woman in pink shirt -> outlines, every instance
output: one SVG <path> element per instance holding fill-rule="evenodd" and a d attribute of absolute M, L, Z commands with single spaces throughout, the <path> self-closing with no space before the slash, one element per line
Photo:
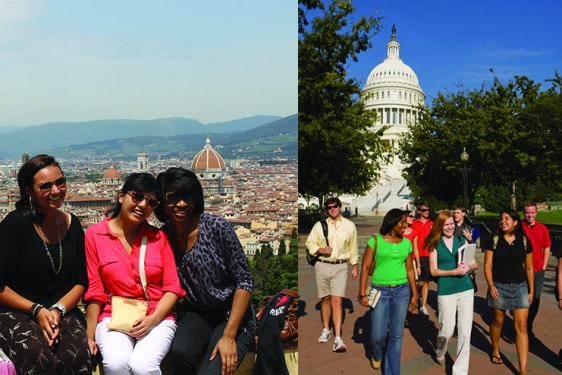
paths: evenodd
<path fill-rule="evenodd" d="M 86 232 L 86 255 L 89 286 L 84 298 L 87 305 L 87 332 L 89 345 L 92 355 L 96 355 L 99 349 L 103 358 L 104 371 L 106 375 L 121 374 L 160 374 L 160 363 L 170 348 L 176 329 L 176 325 L 172 309 L 179 298 L 183 298 L 185 293 L 180 286 L 173 254 L 165 235 L 146 221 L 159 203 L 156 197 L 156 179 L 148 173 L 134 173 L 128 177 L 118 194 L 114 208 L 107 212 L 110 217 L 97 224 L 90 226 Z M 142 239 L 145 235 L 147 239 L 145 266 L 149 307 L 146 316 L 134 323 L 128 334 L 107 329 L 112 310 L 110 295 L 146 300 L 139 274 L 139 255 Z"/>

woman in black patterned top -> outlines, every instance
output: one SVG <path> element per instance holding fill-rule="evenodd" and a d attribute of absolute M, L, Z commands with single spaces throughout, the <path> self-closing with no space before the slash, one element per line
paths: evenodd
<path fill-rule="evenodd" d="M 187 294 L 178 309 L 178 325 L 172 348 L 172 360 L 175 374 L 197 374 L 197 363 L 201 354 L 205 354 L 199 374 L 217 373 L 232 374 L 242 361 L 255 336 L 255 316 L 250 302 L 253 284 L 248 265 L 241 245 L 230 223 L 223 218 L 203 213 L 204 209 L 204 199 L 201 185 L 194 172 L 181 168 L 170 168 L 157 176 L 159 186 L 158 199 L 163 203 L 154 211 L 159 220 L 165 223 L 163 230 L 167 235 L 173 248 L 181 284 Z"/>

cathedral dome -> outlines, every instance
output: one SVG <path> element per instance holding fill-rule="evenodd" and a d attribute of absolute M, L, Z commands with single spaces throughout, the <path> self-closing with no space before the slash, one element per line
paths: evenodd
<path fill-rule="evenodd" d="M 210 170 L 226 170 L 226 166 L 223 158 L 217 151 L 212 148 L 211 143 L 209 137 L 207 137 L 206 144 L 203 150 L 200 151 L 195 157 L 193 161 L 191 166 L 191 170 L 195 173 L 202 172 Z"/>
<path fill-rule="evenodd" d="M 119 179 L 121 178 L 121 174 L 113 167 L 109 167 L 104 173 L 102 178 L 105 179 Z"/>

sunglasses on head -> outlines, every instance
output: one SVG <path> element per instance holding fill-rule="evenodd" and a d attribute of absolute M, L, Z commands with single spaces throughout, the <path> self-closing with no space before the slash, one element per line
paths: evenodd
<path fill-rule="evenodd" d="M 176 204 L 177 204 L 182 200 L 187 204 L 193 204 L 196 202 L 196 198 L 185 194 L 183 194 L 176 192 L 167 192 L 165 195 L 165 199 L 167 203 L 175 205 Z"/>
<path fill-rule="evenodd" d="M 421 209 L 418 211 L 423 212 L 427 212 L 431 210 L 428 208 L 424 208 L 426 209 Z"/>
<path fill-rule="evenodd" d="M 67 182 L 66 177 L 62 176 L 53 181 L 49 181 L 39 184 L 39 189 L 44 191 L 48 191 L 52 189 L 53 185 L 55 185 L 59 188 L 65 187 Z"/>
<path fill-rule="evenodd" d="M 145 196 L 141 193 L 133 191 L 129 191 L 126 193 L 131 196 L 133 203 L 138 204 L 140 204 L 143 200 L 147 200 L 146 201 L 147 206 L 153 209 L 157 207 L 159 205 L 159 201 L 157 199 L 150 197 Z"/>
<path fill-rule="evenodd" d="M 334 209 L 339 207 L 339 205 L 329 205 L 325 207 L 328 209 L 326 210 L 329 210 Z"/>

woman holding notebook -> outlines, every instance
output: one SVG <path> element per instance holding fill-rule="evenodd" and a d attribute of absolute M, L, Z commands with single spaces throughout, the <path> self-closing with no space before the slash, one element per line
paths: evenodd
<path fill-rule="evenodd" d="M 431 274 L 437 281 L 437 288 L 439 319 L 440 329 L 437 336 L 436 351 L 436 358 L 439 365 L 445 365 L 445 357 L 450 339 L 453 334 L 455 326 L 455 320 L 458 310 L 458 333 L 457 356 L 453 369 L 453 375 L 468 374 L 470 347 L 470 340 L 473 318 L 474 289 L 468 273 L 476 269 L 478 265 L 475 259 L 468 263 L 459 261 L 461 248 L 466 242 L 465 237 L 455 236 L 455 224 L 452 214 L 447 211 L 440 212 L 430 233 L 426 239 L 426 245 L 429 251 L 430 270 Z"/>
<path fill-rule="evenodd" d="M 370 238 L 365 250 L 361 267 L 360 286 L 358 300 L 362 306 L 367 307 L 371 306 L 371 332 L 370 336 L 371 348 L 371 365 L 377 371 L 381 365 L 383 349 L 388 329 L 389 341 L 385 357 L 385 375 L 400 375 L 400 360 L 405 319 L 407 310 L 414 311 L 416 307 L 417 295 L 413 265 L 411 256 L 412 248 L 411 242 L 403 237 L 404 228 L 408 225 L 403 211 L 399 209 L 392 209 L 385 216 L 381 226 L 380 233 Z M 373 309 L 368 297 L 370 288 L 374 288 L 380 293 L 380 297 Z M 375 265 L 371 283 L 368 279 L 369 271 L 374 261 Z"/>

